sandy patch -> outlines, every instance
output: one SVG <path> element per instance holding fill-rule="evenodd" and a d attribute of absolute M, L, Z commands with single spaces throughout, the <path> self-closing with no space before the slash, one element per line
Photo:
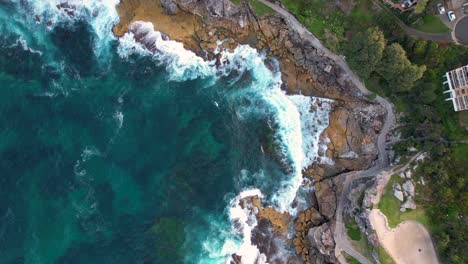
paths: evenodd
<path fill-rule="evenodd" d="M 405 221 L 399 224 L 395 229 L 388 228 L 386 216 L 379 209 L 373 209 L 370 214 L 369 218 L 372 226 L 376 232 L 380 242 L 397 264 L 438 264 L 437 256 L 432 243 L 430 235 L 423 225 L 415 221 Z"/>

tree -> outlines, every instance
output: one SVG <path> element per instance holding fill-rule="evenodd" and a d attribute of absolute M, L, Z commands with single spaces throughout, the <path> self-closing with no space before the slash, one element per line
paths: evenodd
<path fill-rule="evenodd" d="M 387 87 L 392 87 L 395 91 L 399 92 L 403 92 L 407 91 L 412 88 L 415 82 L 422 77 L 426 68 L 424 65 L 420 66 L 412 64 L 407 57 L 406 53 L 399 43 L 393 43 L 385 49 L 383 55 L 382 59 L 378 65 L 376 71 L 386 83 Z"/>
<path fill-rule="evenodd" d="M 382 32 L 377 27 L 373 27 L 368 29 L 363 33 L 358 33 L 349 43 L 346 48 L 348 56 L 348 62 L 351 67 L 357 72 L 360 77 L 364 78 L 368 78 L 375 68 L 380 60 L 381 60 L 386 43 L 385 42 L 385 38 Z"/>
<path fill-rule="evenodd" d="M 421 14 L 426 8 L 428 1 L 429 0 L 420 0 L 417 4 L 414 10 L 415 13 L 417 14 Z"/>

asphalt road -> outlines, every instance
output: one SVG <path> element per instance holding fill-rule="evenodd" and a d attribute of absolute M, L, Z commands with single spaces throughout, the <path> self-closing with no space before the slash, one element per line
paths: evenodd
<path fill-rule="evenodd" d="M 455 35 L 457 39 L 461 44 L 468 45 L 468 16 L 466 16 L 460 20 L 457 24 L 455 28 Z"/>

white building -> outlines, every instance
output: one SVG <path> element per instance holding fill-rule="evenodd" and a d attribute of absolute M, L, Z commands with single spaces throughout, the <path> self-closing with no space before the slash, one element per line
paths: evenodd
<path fill-rule="evenodd" d="M 443 92 L 446 93 L 450 93 L 450 98 L 446 99 L 446 101 L 452 100 L 453 105 L 455 111 L 459 111 L 468 110 L 468 65 L 466 65 L 446 73 L 445 77 L 447 79 L 443 84 L 448 84 L 449 90 Z"/>

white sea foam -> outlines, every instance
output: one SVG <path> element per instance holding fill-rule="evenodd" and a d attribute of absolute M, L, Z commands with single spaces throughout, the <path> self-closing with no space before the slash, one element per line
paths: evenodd
<path fill-rule="evenodd" d="M 221 76 L 230 77 L 232 72 L 239 79 L 244 72 L 248 72 L 252 80 L 247 89 L 240 89 L 238 93 L 246 93 L 260 102 L 255 108 L 251 106 L 247 109 L 236 108 L 236 114 L 241 118 L 253 113 L 266 111 L 272 115 L 276 131 L 275 139 L 285 163 L 290 165 L 292 172 L 279 183 L 275 183 L 275 189 L 271 199 L 267 203 L 274 206 L 279 211 L 295 214 L 295 210 L 291 205 L 302 182 L 302 169 L 312 164 L 317 155 L 319 135 L 328 125 L 329 100 L 319 99 L 324 103 L 314 111 L 310 111 L 312 105 L 316 103 L 316 99 L 299 95 L 295 96 L 287 96 L 281 89 L 281 76 L 279 71 L 272 71 L 264 64 L 264 57 L 255 50 L 246 45 L 240 45 L 232 52 L 220 51 L 220 63 L 217 67 L 215 61 L 205 61 L 192 52 L 184 48 L 182 44 L 168 39 L 162 34 L 154 30 L 153 24 L 146 22 L 135 22 L 130 27 L 130 32 L 126 33 L 119 41 L 118 53 L 121 57 L 125 58 L 136 53 L 145 56 L 151 56 L 158 62 L 166 67 L 169 80 L 176 81 L 185 81 L 199 78 L 210 79 L 214 82 Z M 228 263 L 231 254 L 235 253 L 242 256 L 242 263 L 253 263 L 261 259 L 259 250 L 251 241 L 252 230 L 257 224 L 255 214 L 255 208 L 245 203 L 241 206 L 241 200 L 250 196 L 257 196 L 262 197 L 261 191 L 255 187 L 242 192 L 229 202 L 228 213 L 231 222 L 242 225 L 242 242 L 227 236 L 217 240 L 223 240 L 222 245 L 210 241 L 203 244 L 205 249 L 211 258 L 226 257 Z M 240 181 L 244 180 L 255 174 L 243 170 L 240 174 Z"/>
<path fill-rule="evenodd" d="M 26 40 L 23 36 L 20 36 L 17 40 L 16 45 L 22 46 L 20 47 L 25 51 L 27 51 L 34 54 L 38 54 L 38 55 L 42 56 L 42 52 L 38 50 L 33 49 L 30 47 L 29 46 Z"/>
<path fill-rule="evenodd" d="M 303 163 L 303 169 L 305 169 L 316 161 L 317 155 L 319 148 L 324 147 L 319 145 L 319 139 L 320 135 L 329 124 L 329 120 L 328 116 L 331 109 L 331 104 L 333 100 L 321 98 L 314 98 L 301 95 L 288 95 L 289 99 L 295 104 L 300 113 L 301 118 L 303 143 L 302 148 L 305 155 L 305 159 Z"/>
<path fill-rule="evenodd" d="M 22 7 L 28 21 L 33 21 L 37 19 L 48 28 L 51 29 L 58 25 L 72 25 L 79 21 L 85 20 L 89 22 L 96 37 L 94 50 L 97 56 L 101 55 L 109 46 L 110 42 L 108 40 L 115 38 L 112 32 L 113 25 L 117 23 L 119 18 L 116 7 L 120 0 L 12 0 Z"/>

